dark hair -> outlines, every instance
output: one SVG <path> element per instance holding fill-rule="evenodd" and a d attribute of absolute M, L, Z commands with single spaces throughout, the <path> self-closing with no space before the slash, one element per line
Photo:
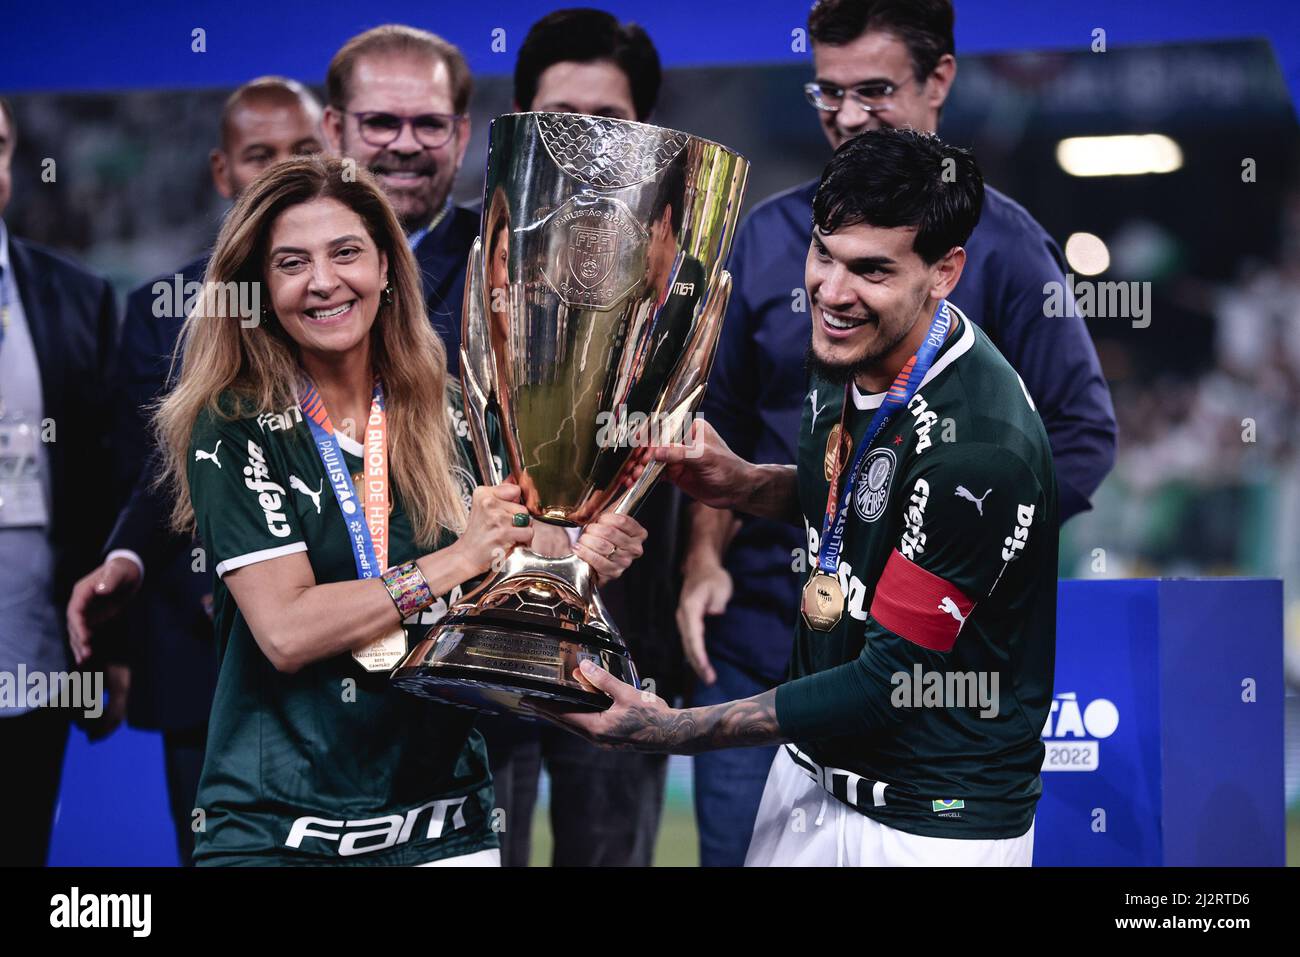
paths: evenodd
<path fill-rule="evenodd" d="M 605 60 L 612 61 L 628 78 L 637 120 L 645 121 L 657 103 L 662 77 L 659 55 L 644 29 L 633 23 L 623 23 L 607 12 L 590 8 L 572 8 L 554 11 L 533 24 L 519 49 L 514 75 L 514 100 L 523 110 L 529 110 L 536 96 L 539 78 L 544 71 L 557 63 L 568 62 L 588 63 Z"/>
<path fill-rule="evenodd" d="M 232 92 L 223 105 L 220 121 L 220 139 L 223 149 L 228 149 L 231 137 L 233 117 L 237 109 L 251 103 L 261 102 L 278 106 L 285 105 L 301 106 L 314 121 L 319 120 L 320 105 L 314 94 L 298 81 L 283 76 L 267 75 L 248 81 Z"/>
<path fill-rule="evenodd" d="M 950 0 L 817 0 L 809 14 L 808 21 L 809 35 L 815 42 L 835 46 L 851 43 L 868 31 L 880 31 L 894 34 L 905 43 L 909 51 L 917 81 L 922 83 L 932 72 L 944 54 L 955 54 L 954 33 L 954 11 Z"/>
<path fill-rule="evenodd" d="M 670 163 L 660 174 L 659 186 L 650 210 L 649 224 L 653 224 L 661 218 L 665 209 L 671 207 L 670 227 L 673 236 L 679 236 L 682 228 L 686 201 L 686 192 L 685 157 L 683 156 Z"/>
<path fill-rule="evenodd" d="M 352 98 L 352 79 L 356 61 L 365 56 L 398 56 L 415 54 L 444 62 L 450 74 L 453 97 L 453 108 L 456 114 L 465 114 L 472 92 L 472 79 L 468 65 L 461 51 L 454 44 L 431 32 L 404 25 L 388 24 L 370 29 L 349 39 L 334 56 L 329 65 L 326 78 L 327 100 L 337 110 L 346 110 Z"/>
<path fill-rule="evenodd" d="M 16 143 L 17 135 L 16 123 L 12 106 L 6 98 L 0 96 L 0 113 L 5 117 L 9 131 L 9 137 L 11 145 Z"/>
<path fill-rule="evenodd" d="M 943 143 L 937 136 L 908 129 L 883 128 L 862 133 L 839 146 L 824 172 L 813 202 L 813 222 L 823 233 L 832 233 L 845 226 L 863 223 L 882 228 L 918 227 L 912 247 L 928 265 L 937 262 L 954 247 L 965 245 L 979 219 L 984 199 L 983 177 L 972 152 Z"/>

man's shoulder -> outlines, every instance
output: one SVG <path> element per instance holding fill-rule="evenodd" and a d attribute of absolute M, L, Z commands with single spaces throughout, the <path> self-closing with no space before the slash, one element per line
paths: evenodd
<path fill-rule="evenodd" d="M 82 265 L 65 254 L 41 244 L 16 236 L 10 231 L 9 238 L 11 260 L 18 271 L 29 266 L 36 275 L 46 278 L 53 278 L 56 288 L 90 291 L 99 294 L 109 285 L 106 279 Z"/>
<path fill-rule="evenodd" d="M 972 245 L 1013 246 L 1022 249 L 1028 244 L 1039 244 L 1051 246 L 1054 242 L 1041 224 L 1020 204 L 1005 194 L 991 187 L 986 187 L 984 202 L 979 221 L 972 235 Z"/>
<path fill-rule="evenodd" d="M 742 227 L 751 229 L 768 227 L 777 223 L 797 224 L 799 228 L 806 231 L 810 226 L 810 220 L 812 203 L 819 181 L 815 179 L 797 185 L 773 195 L 759 202 L 747 215 Z"/>
<path fill-rule="evenodd" d="M 451 221 L 444 241 L 448 246 L 458 249 L 463 247 L 466 252 L 478 236 L 481 217 L 480 210 L 467 206 L 453 205 L 448 214 Z"/>
<path fill-rule="evenodd" d="M 158 284 L 164 283 L 171 287 L 179 275 L 182 285 L 192 282 L 202 282 L 206 272 L 209 257 L 207 253 L 173 271 L 156 275 L 133 289 L 128 295 L 127 300 L 129 305 L 152 299 L 156 295 L 154 291 Z"/>
<path fill-rule="evenodd" d="M 478 235 L 480 216 L 479 212 L 469 207 L 453 204 L 448 210 L 446 220 L 416 245 L 414 250 L 415 258 L 427 270 L 433 263 L 451 259 L 463 267 L 470 248 Z"/>
<path fill-rule="evenodd" d="M 448 215 L 452 218 L 453 229 L 460 231 L 470 231 L 477 237 L 481 216 L 481 212 L 477 205 L 465 205 L 453 204 Z"/>

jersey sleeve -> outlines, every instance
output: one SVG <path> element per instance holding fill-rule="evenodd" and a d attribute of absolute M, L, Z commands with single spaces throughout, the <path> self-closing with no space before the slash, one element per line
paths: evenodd
<path fill-rule="evenodd" d="M 908 472 L 902 498 L 902 532 L 876 584 L 868 616 L 863 651 L 855 661 L 789 682 L 777 689 L 777 717 L 784 734 L 798 741 L 879 731 L 905 719 L 909 710 L 891 704 L 895 674 L 911 672 L 918 664 L 926 671 L 943 671 L 967 619 L 982 602 L 997 600 L 997 587 L 1015 561 L 1055 561 L 1057 557 L 1033 554 L 1034 531 L 1050 519 L 1043 489 L 1030 468 L 1013 454 L 995 445 L 972 443 L 950 447 L 927 459 L 922 456 Z"/>
<path fill-rule="evenodd" d="M 196 422 L 187 456 L 189 487 L 200 537 L 208 551 L 209 561 L 219 577 L 240 567 L 308 550 L 293 509 L 289 507 L 288 480 L 266 447 L 265 438 L 252 420 L 226 420 L 204 412 Z"/>

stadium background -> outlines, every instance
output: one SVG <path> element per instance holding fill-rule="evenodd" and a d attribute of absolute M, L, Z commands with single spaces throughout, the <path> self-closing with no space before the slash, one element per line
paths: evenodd
<path fill-rule="evenodd" d="M 1109 0 L 1085 4 L 956 0 L 959 75 L 940 127 L 945 139 L 975 148 L 988 180 L 1024 204 L 1063 246 L 1074 233 L 1093 233 L 1106 245 L 1110 265 L 1094 279 L 1152 282 L 1151 324 L 1137 329 L 1128 318 L 1095 318 L 1089 323 L 1114 394 L 1121 433 L 1118 464 L 1095 498 L 1095 510 L 1067 524 L 1062 541 L 1062 577 L 1249 575 L 1284 579 L 1288 638 L 1287 764 L 1288 862 L 1300 859 L 1300 714 L 1294 691 L 1300 680 L 1300 419 L 1300 143 L 1293 104 L 1300 89 L 1300 12 L 1290 3 L 1175 2 L 1147 8 Z M 8 12 L 0 49 L 0 88 L 15 104 L 20 133 L 8 223 L 14 232 L 66 251 L 112 279 L 119 291 L 190 258 L 208 243 L 224 208 L 211 190 L 206 160 L 221 102 L 232 87 L 256 74 L 283 73 L 319 88 L 330 54 L 351 34 L 380 22 L 404 22 L 434 30 L 463 47 L 475 74 L 474 137 L 454 195 L 463 202 L 477 198 L 488 120 L 509 108 L 513 53 L 531 21 L 560 4 L 517 2 L 463 6 L 403 1 L 356 6 L 295 3 L 275 5 L 197 3 L 180 10 L 127 9 L 106 16 L 92 3 L 31 6 Z M 747 205 L 817 174 L 827 148 L 799 86 L 811 75 L 800 36 L 806 3 L 601 3 L 650 31 L 668 70 L 656 122 L 710 137 L 744 152 L 753 162 Z M 51 863 L 174 863 L 157 740 L 126 729 L 93 748 L 74 732 Z M 1160 132 L 1179 144 L 1181 165 L 1167 174 L 1084 178 L 1067 174 L 1054 155 L 1064 136 Z M 674 759 L 657 863 L 695 862 L 687 759 Z M 535 862 L 549 859 L 544 805 L 537 813 Z M 1257 442 L 1240 440 L 1244 416 L 1257 420 Z M 56 159 L 56 183 L 41 183 L 41 163 Z M 205 30 L 206 54 L 190 51 L 194 28 Z M 1243 159 L 1255 160 L 1256 180 L 1243 182 Z M 1093 52 L 1098 28 L 1105 31 L 1105 52 Z M 1070 266 L 1083 279 L 1088 264 L 1075 257 Z"/>

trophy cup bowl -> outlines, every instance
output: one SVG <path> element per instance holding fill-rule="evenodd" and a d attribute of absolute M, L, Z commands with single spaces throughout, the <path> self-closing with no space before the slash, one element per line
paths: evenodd
<path fill-rule="evenodd" d="M 605 510 L 630 514 L 652 486 L 663 466 L 653 462 L 632 482 L 640 444 L 686 440 L 711 367 L 732 282 L 723 266 L 732 242 L 748 169 L 747 160 L 718 144 L 685 133 L 639 123 L 576 114 L 522 113 L 500 116 L 491 125 L 480 236 L 470 252 L 463 309 L 461 375 L 466 417 L 480 474 L 491 485 L 511 474 L 533 519 L 570 528 L 570 538 Z M 599 598 L 593 569 L 575 555 L 553 559 L 518 546 L 406 655 L 391 677 L 402 691 L 487 712 L 529 714 L 527 698 L 544 699 L 570 710 L 604 710 L 611 700 L 571 675 L 582 660 L 592 660 L 635 688 L 640 680 L 625 646 Z M 494 419 L 508 461 L 498 464 L 489 441 L 489 421 Z"/>

